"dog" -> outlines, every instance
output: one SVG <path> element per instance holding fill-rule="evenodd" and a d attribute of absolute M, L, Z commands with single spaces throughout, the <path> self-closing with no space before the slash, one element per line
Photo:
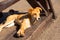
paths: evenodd
<path fill-rule="evenodd" d="M 14 24 L 14 21 L 18 22 L 16 23 L 20 25 L 21 23 L 21 28 L 18 30 L 17 35 L 20 36 L 20 35 L 24 36 L 25 34 L 25 30 L 30 27 L 31 27 L 31 20 L 34 18 L 36 18 L 37 21 L 40 17 L 40 9 L 41 11 L 43 10 L 39 7 L 35 7 L 37 8 L 32 8 L 28 10 L 28 14 L 15 14 L 8 16 L 5 22 L 5 23 L 0 25 L 0 30 L 1 32 L 4 27 L 9 27 L 14 26 L 15 22 Z M 32 23 L 33 23 L 33 22 L 32 21 Z"/>
<path fill-rule="evenodd" d="M 40 19 L 40 9 L 41 11 L 43 10 L 39 7 L 35 7 L 37 8 L 32 8 L 28 10 L 28 14 L 27 18 L 24 18 L 21 24 L 21 28 L 17 31 L 17 35 L 18 37 L 21 36 L 25 36 L 25 30 L 30 27 L 31 27 L 31 22 L 33 19 L 34 17 L 36 20 Z M 18 25 L 19 23 L 20 19 L 18 22 Z M 36 21 L 32 22 L 33 23 Z M 18 20 L 19 18 L 20 18 L 19 16 Z"/>

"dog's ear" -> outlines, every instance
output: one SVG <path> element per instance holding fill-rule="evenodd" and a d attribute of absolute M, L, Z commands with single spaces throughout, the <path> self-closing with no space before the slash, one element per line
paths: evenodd
<path fill-rule="evenodd" d="M 30 8 L 29 10 L 28 8 L 28 13 L 32 13 L 33 9 L 34 8 Z"/>
<path fill-rule="evenodd" d="M 40 9 L 38 10 L 42 11 L 42 8 L 38 7 L 35 8 Z"/>
<path fill-rule="evenodd" d="M 38 8 L 40 9 L 41 12 L 42 10 L 42 8 Z"/>

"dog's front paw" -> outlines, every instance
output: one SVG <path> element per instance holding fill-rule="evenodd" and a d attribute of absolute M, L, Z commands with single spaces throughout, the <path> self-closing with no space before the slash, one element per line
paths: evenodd
<path fill-rule="evenodd" d="M 20 36 L 24 37 L 25 35 L 25 33 L 21 33 Z"/>
<path fill-rule="evenodd" d="M 25 36 L 25 33 L 21 30 L 17 32 L 17 36 L 20 37 L 20 36 L 23 37 Z"/>

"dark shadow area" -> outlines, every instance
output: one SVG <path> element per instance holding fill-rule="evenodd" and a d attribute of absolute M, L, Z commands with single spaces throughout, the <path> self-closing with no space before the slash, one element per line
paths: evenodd
<path fill-rule="evenodd" d="M 18 36 L 17 31 L 20 29 L 21 25 L 18 25 L 16 22 L 15 25 L 16 27 L 17 25 L 16 29 L 16 33 L 12 36 L 15 38 L 24 37 L 22 35 Z"/>
<path fill-rule="evenodd" d="M 7 12 L 0 12 L 0 24 L 3 23 L 4 23 L 4 22 L 8 16 L 15 14 L 25 14 L 27 12 L 20 12 L 12 9 Z"/>
<path fill-rule="evenodd" d="M 19 30 L 21 25 L 18 25 L 16 22 L 15 25 L 16 27 L 17 25 L 16 30 L 17 32 Z"/>
<path fill-rule="evenodd" d="M 20 38 L 16 35 L 18 34 L 16 33 L 12 36 L 15 38 Z"/>
<path fill-rule="evenodd" d="M 4 15 L 2 14 L 4 13 L 0 12 L 0 18 Z"/>
<path fill-rule="evenodd" d="M 16 33 L 12 36 L 15 38 L 20 38 L 20 37 L 23 38 L 25 36 L 20 35 L 19 37 L 18 34 Z"/>
<path fill-rule="evenodd" d="M 8 15 L 7 11 L 6 13 L 1 13 L 3 14 L 0 18 L 0 23 L 3 23 L 6 19 Z"/>
<path fill-rule="evenodd" d="M 40 16 L 47 16 L 43 13 L 41 13 Z"/>
<path fill-rule="evenodd" d="M 32 6 L 30 7 L 36 8 L 34 7 L 39 7 L 41 6 L 37 4 L 35 0 L 27 0 L 27 2 Z"/>

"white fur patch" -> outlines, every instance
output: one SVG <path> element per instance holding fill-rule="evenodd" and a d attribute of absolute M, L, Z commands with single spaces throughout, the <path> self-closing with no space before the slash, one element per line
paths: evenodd
<path fill-rule="evenodd" d="M 24 19 L 22 25 L 21 23 L 21 27 L 25 27 L 23 28 L 26 29 L 30 27 L 31 27 L 30 22 L 31 21 L 27 18 L 28 19 Z"/>
<path fill-rule="evenodd" d="M 27 28 L 31 27 L 30 22 L 29 18 L 28 20 L 27 18 L 26 21 L 25 20 Z"/>
<path fill-rule="evenodd" d="M 5 27 L 10 27 L 14 26 L 14 22 L 12 23 Z"/>
<path fill-rule="evenodd" d="M 8 23 L 6 27 L 10 27 L 14 26 L 14 20 L 12 20 L 12 21 Z"/>

